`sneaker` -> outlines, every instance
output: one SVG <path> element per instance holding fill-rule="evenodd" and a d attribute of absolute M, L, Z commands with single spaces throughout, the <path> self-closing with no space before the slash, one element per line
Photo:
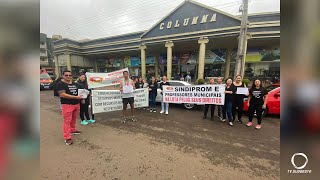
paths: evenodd
<path fill-rule="evenodd" d="M 164 112 L 163 109 L 160 113 L 161 114 L 165 113 Z"/>
<path fill-rule="evenodd" d="M 146 109 L 149 110 L 149 107 Z"/>
<path fill-rule="evenodd" d="M 126 123 L 126 120 L 128 119 L 124 118 L 123 119 L 121 122 L 122 123 Z"/>
<path fill-rule="evenodd" d="M 233 123 L 231 122 L 228 123 L 230 124 L 228 125 L 233 126 Z"/>
<path fill-rule="evenodd" d="M 82 132 L 77 130 L 73 132 L 71 132 L 71 135 L 80 135 L 81 133 Z"/>
<path fill-rule="evenodd" d="M 255 129 L 261 129 L 261 125 L 257 124 L 259 125 L 256 125 Z"/>
<path fill-rule="evenodd" d="M 73 143 L 72 139 L 67 139 L 66 141 L 65 139 L 65 144 L 68 145 L 72 145 Z"/>
<path fill-rule="evenodd" d="M 87 120 L 87 122 L 91 123 L 95 123 L 96 121 L 97 120 L 89 119 L 91 120 Z"/>
<path fill-rule="evenodd" d="M 249 127 L 252 126 L 252 122 L 249 122 L 245 125 Z"/>
<path fill-rule="evenodd" d="M 134 123 L 135 122 L 137 121 L 133 115 L 131 119 Z"/>
<path fill-rule="evenodd" d="M 150 112 L 153 112 L 152 108 L 151 110 L 150 108 Z"/>
<path fill-rule="evenodd" d="M 220 119 L 223 123 L 224 122 L 227 120 L 222 118 Z"/>
<path fill-rule="evenodd" d="M 243 124 L 243 121 L 240 119 L 238 120 L 239 124 Z"/>
<path fill-rule="evenodd" d="M 167 110 L 165 114 L 168 115 L 168 111 Z"/>
<path fill-rule="evenodd" d="M 81 121 L 81 125 L 88 125 L 90 123 L 86 120 L 82 120 L 84 121 Z"/>
<path fill-rule="evenodd" d="M 153 109 L 153 112 L 156 112 L 156 109 Z"/>

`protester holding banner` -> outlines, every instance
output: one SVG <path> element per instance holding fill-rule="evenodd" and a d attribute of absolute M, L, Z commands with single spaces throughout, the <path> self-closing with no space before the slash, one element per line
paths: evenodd
<path fill-rule="evenodd" d="M 148 88 L 149 87 L 149 83 L 147 83 L 146 79 L 144 79 L 142 81 L 143 82 L 143 85 L 142 88 Z M 150 106 L 150 96 L 149 96 L 149 106 L 147 107 L 147 110 L 149 110 L 149 106 Z M 145 109 L 145 107 L 143 109 Z M 150 94 L 149 94 L 150 95 Z"/>
<path fill-rule="evenodd" d="M 203 119 L 206 119 L 207 118 L 207 114 L 209 109 L 209 105 L 211 108 L 211 115 L 210 117 L 212 121 L 214 117 L 215 104 L 205 104 L 205 107 Z M 210 78 L 209 83 L 209 85 L 213 85 L 214 83 L 214 78 Z"/>
<path fill-rule="evenodd" d="M 81 125 L 88 125 L 90 123 L 95 123 L 96 121 L 90 118 L 88 110 L 89 110 L 90 99 L 90 95 L 89 97 L 88 95 L 86 99 L 82 99 L 80 103 L 80 111 Z M 86 77 L 83 73 L 81 76 L 80 74 L 78 81 L 76 83 L 78 87 L 78 89 L 87 89 L 88 91 L 88 85 L 86 79 Z M 86 121 L 85 119 L 86 116 Z"/>
<path fill-rule="evenodd" d="M 231 78 L 227 78 L 229 79 L 226 79 L 225 96 L 225 103 L 223 107 L 223 119 L 222 121 L 224 122 L 226 118 L 226 114 L 227 115 L 230 127 L 231 126 L 233 126 L 232 112 L 232 108 L 234 95 L 236 91 L 236 89 Z"/>
<path fill-rule="evenodd" d="M 147 79 L 143 79 L 143 88 L 148 88 L 149 86 L 149 85 L 146 80 Z"/>
<path fill-rule="evenodd" d="M 266 110 L 267 96 L 268 92 L 267 91 L 261 84 L 261 81 L 257 79 L 258 80 L 255 80 L 250 90 L 249 91 L 248 103 L 249 121 L 247 124 L 248 127 L 252 126 L 252 122 L 254 114 L 254 112 L 256 112 L 258 123 L 255 128 L 258 129 L 262 128 L 261 127 L 262 117 L 262 113 L 265 108 Z"/>
<path fill-rule="evenodd" d="M 163 102 L 163 100 L 162 98 L 161 105 L 162 109 L 160 113 L 163 114 L 165 112 L 166 115 L 168 115 L 169 103 L 167 103 Z M 162 77 L 162 82 L 160 84 L 161 94 L 163 94 L 163 86 L 170 86 L 170 84 L 171 83 L 167 82 L 167 77 L 165 76 Z"/>
<path fill-rule="evenodd" d="M 138 88 L 137 87 L 136 85 L 136 89 L 137 89 L 142 88 L 143 88 L 144 83 L 142 78 L 140 77 L 137 84 L 138 86 Z"/>
<path fill-rule="evenodd" d="M 243 104 L 245 96 L 244 94 L 237 94 L 237 92 L 234 94 L 234 98 L 232 114 L 234 120 L 236 119 L 235 114 L 236 116 L 236 110 L 238 113 L 238 117 L 237 115 L 238 121 L 241 125 L 243 123 L 241 119 L 243 112 Z M 235 82 L 233 83 L 237 91 L 238 87 L 239 88 L 246 88 L 246 86 L 242 81 L 242 79 L 241 75 L 237 75 L 235 79 Z"/>
<path fill-rule="evenodd" d="M 223 108 L 223 105 L 216 105 L 218 112 L 218 119 L 219 117 L 221 121 L 223 119 L 222 114 L 222 112 L 221 112 Z M 222 85 L 223 81 L 224 80 L 220 77 L 217 78 L 217 83 L 218 85 Z"/>
<path fill-rule="evenodd" d="M 150 112 L 156 112 L 156 100 L 158 85 L 154 76 L 153 77 L 152 75 L 151 80 L 149 84 L 149 92 L 150 104 L 149 109 L 150 107 Z"/>
<path fill-rule="evenodd" d="M 125 123 L 127 119 L 126 114 L 127 105 L 130 104 L 131 112 L 131 120 L 135 122 L 136 120 L 134 116 L 134 97 L 133 90 L 135 89 L 135 85 L 134 83 L 129 77 L 128 71 L 123 71 L 123 75 L 124 79 L 122 81 L 120 85 L 120 90 L 122 94 L 123 108 L 123 119 L 122 123 Z"/>
<path fill-rule="evenodd" d="M 62 113 L 64 120 L 63 130 L 64 134 L 65 144 L 68 145 L 74 144 L 71 138 L 71 135 L 80 134 L 81 132 L 76 130 L 76 120 L 80 110 L 80 105 L 79 105 L 81 97 L 82 96 L 78 96 L 78 89 L 76 85 L 72 80 L 72 76 L 71 71 L 67 70 L 63 71 L 63 80 L 58 83 L 57 86 L 57 91 L 61 99 L 62 109 Z"/>

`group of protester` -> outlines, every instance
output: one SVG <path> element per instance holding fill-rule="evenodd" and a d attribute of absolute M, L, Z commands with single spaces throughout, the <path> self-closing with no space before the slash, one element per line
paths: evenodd
<path fill-rule="evenodd" d="M 267 96 L 268 92 L 261 84 L 260 80 L 256 79 L 246 95 L 241 94 L 237 94 L 237 88 L 246 88 L 246 84 L 242 83 L 242 77 L 239 75 L 237 75 L 234 82 L 232 78 L 227 78 L 225 81 L 225 102 L 223 106 L 219 105 L 210 104 L 206 104 L 205 107 L 203 119 L 206 119 L 209 108 L 211 105 L 211 117 L 212 119 L 214 116 L 215 105 L 218 107 L 218 116 L 223 123 L 228 119 L 229 125 L 232 126 L 236 118 L 237 113 L 237 121 L 241 124 L 243 123 L 242 119 L 244 99 L 246 97 L 248 97 L 247 106 L 248 106 L 249 120 L 247 124 L 248 127 L 252 126 L 252 122 L 255 112 L 257 117 L 258 122 L 255 128 L 260 130 L 262 119 L 262 113 L 265 108 L 266 110 Z M 219 77 L 217 80 L 217 84 L 222 84 L 222 78 Z M 215 84 L 214 79 L 210 78 L 209 84 Z"/>
<path fill-rule="evenodd" d="M 131 120 L 135 122 L 136 120 L 134 116 L 134 99 L 133 90 L 141 88 L 148 88 L 149 92 L 149 105 L 147 109 L 151 112 L 156 112 L 156 99 L 157 95 L 158 83 L 153 75 L 149 83 L 147 83 L 146 79 L 138 78 L 131 80 L 128 75 L 128 71 L 124 71 L 123 74 L 124 78 L 123 81 L 120 85 L 120 91 L 122 92 L 123 108 L 123 119 L 122 123 L 125 123 L 128 118 L 126 114 L 127 105 L 129 104 L 130 105 L 131 113 Z M 161 102 L 161 108 L 162 106 L 161 114 L 166 113 L 164 114 L 168 115 L 169 105 L 169 103 Z M 162 80 L 160 83 L 160 87 L 161 91 L 163 90 L 163 86 L 167 85 L 168 87 L 170 84 L 167 80 L 166 76 L 162 76 Z M 132 89 L 132 91 L 130 92 L 124 92 L 124 88 L 127 89 Z"/>
<path fill-rule="evenodd" d="M 80 113 L 81 125 L 87 125 L 91 123 L 95 123 L 95 120 L 91 119 L 89 113 L 90 96 L 84 99 L 78 93 L 78 89 L 85 89 L 89 90 L 85 74 L 81 74 L 76 82 L 73 82 L 72 73 L 68 70 L 63 71 L 63 77 L 56 80 L 54 87 L 54 94 L 59 100 L 60 108 L 64 120 L 63 127 L 63 133 L 66 145 L 70 145 L 73 144 L 72 135 L 76 135 L 82 133 L 76 129 L 76 119 Z M 248 127 L 252 126 L 252 122 L 255 111 L 256 112 L 258 123 L 255 129 L 260 129 L 262 118 L 261 119 L 262 112 L 266 107 L 267 97 L 268 91 L 261 86 L 261 80 L 255 80 L 247 95 L 237 94 L 237 87 L 247 87 L 242 81 L 242 77 L 238 75 L 233 83 L 232 77 L 225 80 L 225 101 L 224 105 L 206 104 L 203 118 L 206 119 L 209 108 L 211 105 L 211 118 L 215 117 L 214 116 L 215 105 L 218 107 L 218 116 L 224 123 L 228 117 L 229 126 L 233 126 L 237 110 L 237 115 L 238 122 L 242 124 L 243 102 L 245 96 L 248 96 L 249 117 Z M 156 100 L 158 85 L 158 83 L 153 75 L 149 83 L 144 79 L 140 78 L 132 80 L 129 77 L 128 71 L 123 71 L 123 79 L 120 85 L 120 90 L 122 94 L 123 110 L 123 118 L 122 123 L 125 123 L 129 119 L 135 122 L 137 121 L 134 115 L 134 95 L 133 90 L 141 88 L 148 88 L 149 92 L 149 105 L 148 109 L 151 112 L 156 112 Z M 169 103 L 161 102 L 161 114 L 165 113 L 168 116 Z M 161 93 L 162 95 L 163 86 L 171 86 L 164 75 L 160 84 Z M 130 104 L 131 117 L 126 114 L 127 104 Z M 217 80 L 217 84 L 223 84 L 223 80 L 219 77 Z M 210 78 L 209 84 L 215 84 L 214 79 Z"/>

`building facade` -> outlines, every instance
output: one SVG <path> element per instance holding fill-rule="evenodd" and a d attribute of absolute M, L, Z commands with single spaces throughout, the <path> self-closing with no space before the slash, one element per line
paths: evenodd
<path fill-rule="evenodd" d="M 53 53 L 54 49 L 53 41 L 50 37 L 49 39 L 46 34 L 40 33 L 40 64 L 41 68 L 46 70 L 50 75 L 53 75 L 54 73 L 54 57 Z"/>
<path fill-rule="evenodd" d="M 69 69 L 76 73 L 82 69 L 89 71 L 102 72 L 108 72 L 120 69 L 125 67 L 129 67 L 130 74 L 144 76 L 153 74 L 157 77 L 165 75 L 172 79 L 176 78 L 178 74 L 184 75 L 189 74 L 195 79 L 201 79 L 207 77 L 226 77 L 233 76 L 238 43 L 238 39 L 240 31 L 241 17 L 232 15 L 211 7 L 192 1 L 185 1 L 176 8 L 147 31 L 137 32 L 81 42 L 69 39 L 62 39 L 54 42 L 55 50 L 55 58 L 58 62 L 56 66 Z M 272 13 L 251 14 L 248 18 L 249 23 L 248 30 L 248 44 L 246 60 L 245 77 L 249 77 L 257 76 L 266 78 L 280 75 L 280 12 L 270 12 Z"/>

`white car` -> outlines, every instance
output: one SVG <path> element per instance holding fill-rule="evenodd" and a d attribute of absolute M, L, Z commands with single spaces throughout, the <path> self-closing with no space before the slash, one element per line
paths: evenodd
<path fill-rule="evenodd" d="M 170 84 L 170 86 L 189 86 L 193 84 L 187 83 L 189 82 L 175 80 L 171 80 L 167 82 L 171 83 Z M 162 100 L 162 96 L 160 86 L 160 82 L 158 82 L 158 86 L 157 93 L 156 102 L 161 102 Z M 195 106 L 195 104 L 183 104 L 183 106 L 187 109 L 193 109 Z"/>

